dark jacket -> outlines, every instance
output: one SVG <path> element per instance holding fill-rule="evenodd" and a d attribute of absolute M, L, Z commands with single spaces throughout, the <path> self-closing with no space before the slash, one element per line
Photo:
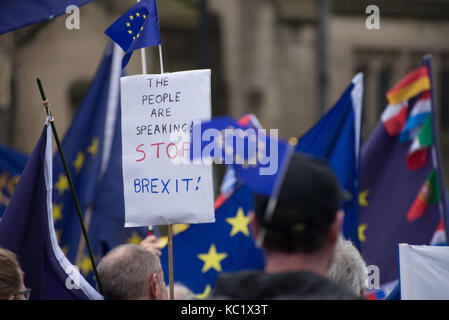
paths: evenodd
<path fill-rule="evenodd" d="M 265 299 L 326 300 L 343 300 L 362 299 L 359 297 L 355 296 L 328 279 L 310 272 L 294 272 L 270 274 L 260 271 L 247 271 L 236 273 L 227 273 L 219 274 L 212 297 L 214 299 L 248 299 L 252 300 Z"/>

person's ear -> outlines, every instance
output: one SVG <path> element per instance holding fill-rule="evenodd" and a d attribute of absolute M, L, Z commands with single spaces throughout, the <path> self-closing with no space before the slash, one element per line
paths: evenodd
<path fill-rule="evenodd" d="M 153 273 L 150 280 L 150 289 L 149 287 L 150 293 L 150 299 L 152 300 L 156 300 L 160 299 L 159 294 L 160 296 L 160 284 L 158 280 L 157 275 L 156 273 Z"/>
<path fill-rule="evenodd" d="M 248 215 L 249 219 L 249 223 L 252 235 L 253 235 L 254 240 L 256 240 L 259 234 L 259 226 L 255 218 L 255 213 L 254 211 L 250 211 Z"/>
<path fill-rule="evenodd" d="M 331 226 L 329 233 L 329 237 L 328 238 L 330 243 L 334 246 L 338 238 L 342 231 L 343 222 L 344 218 L 344 211 L 340 209 L 340 210 L 337 211 L 335 219 Z"/>

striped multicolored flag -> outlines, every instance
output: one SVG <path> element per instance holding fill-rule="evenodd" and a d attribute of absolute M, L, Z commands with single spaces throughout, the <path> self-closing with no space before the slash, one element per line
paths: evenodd
<path fill-rule="evenodd" d="M 415 96 L 426 90 L 430 90 L 430 82 L 428 69 L 425 65 L 412 71 L 401 81 L 397 85 L 387 92 L 387 98 L 390 104 L 397 104 L 410 99 Z"/>
<path fill-rule="evenodd" d="M 440 193 L 438 181 L 437 170 L 433 169 L 420 189 L 416 198 L 409 210 L 407 214 L 407 219 L 409 222 L 413 222 L 422 216 L 426 211 L 428 204 L 437 204 L 440 200 Z"/>
<path fill-rule="evenodd" d="M 437 227 L 433 236 L 430 243 L 432 245 L 447 245 L 447 241 L 446 236 L 444 224 L 443 220 L 440 220 L 440 222 Z"/>
<path fill-rule="evenodd" d="M 383 123 L 387 132 L 391 136 L 395 136 L 401 133 L 400 142 L 412 141 L 417 132 L 416 128 L 422 124 L 426 116 L 431 112 L 430 89 L 430 80 L 427 66 L 423 66 L 411 72 L 393 88 L 387 92 L 387 97 L 389 104 L 386 108 L 381 117 Z M 412 110 L 410 114 L 407 111 Z"/>
<path fill-rule="evenodd" d="M 407 158 L 407 165 L 410 170 L 416 170 L 421 168 L 425 165 L 426 161 L 429 151 L 429 147 L 433 145 L 433 141 L 432 118 L 430 114 L 429 114 L 423 124 L 419 131 L 418 135 L 414 138 L 413 142 L 410 147 Z"/>
<path fill-rule="evenodd" d="M 384 111 L 381 116 L 381 120 L 385 127 L 385 129 L 389 136 L 395 136 L 401 133 L 406 123 L 407 119 L 407 107 L 408 109 L 407 103 L 402 102 L 397 104 L 389 104 Z"/>
<path fill-rule="evenodd" d="M 430 91 L 425 91 L 418 96 L 414 107 L 411 111 L 408 117 L 405 125 L 400 134 L 399 138 L 400 142 L 405 142 L 412 141 L 416 137 L 419 132 L 419 125 L 420 127 L 431 113 L 431 106 Z"/>

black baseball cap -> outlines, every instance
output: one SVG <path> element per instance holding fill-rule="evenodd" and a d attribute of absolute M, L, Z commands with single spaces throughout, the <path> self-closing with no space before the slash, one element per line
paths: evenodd
<path fill-rule="evenodd" d="M 343 203 L 348 201 L 352 198 L 349 192 L 342 189 L 336 175 L 333 170 L 325 159 L 319 158 L 301 153 L 295 152 L 290 158 L 278 195 L 276 206 L 272 213 L 271 218 L 266 216 L 266 208 L 270 197 L 257 194 L 254 195 L 254 206 L 258 222 L 264 227 L 268 229 L 277 229 L 280 231 L 301 231 L 305 228 L 311 228 L 316 232 L 325 232 L 334 220 L 337 212 L 342 207 Z M 282 214 L 288 212 L 288 218 L 284 220 Z"/>

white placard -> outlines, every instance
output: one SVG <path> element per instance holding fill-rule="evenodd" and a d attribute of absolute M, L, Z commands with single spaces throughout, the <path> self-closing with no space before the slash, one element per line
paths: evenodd
<path fill-rule="evenodd" d="M 445 246 L 433 246 L 419 245 L 399 244 L 399 261 L 401 300 L 449 300 L 449 247 Z"/>
<path fill-rule="evenodd" d="M 201 223 L 214 222 L 212 168 L 210 164 L 183 164 L 183 159 L 189 158 L 190 142 L 189 134 L 192 121 L 211 119 L 211 97 L 210 70 L 195 70 L 162 74 L 147 74 L 131 76 L 121 78 L 122 153 L 125 208 L 125 227 L 156 225 L 165 225 L 179 223 Z"/>

